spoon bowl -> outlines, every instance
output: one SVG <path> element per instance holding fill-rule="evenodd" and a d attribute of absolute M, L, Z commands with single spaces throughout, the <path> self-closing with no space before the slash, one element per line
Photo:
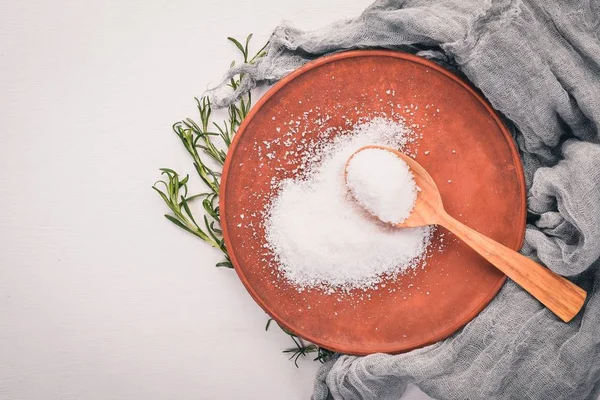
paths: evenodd
<path fill-rule="evenodd" d="M 345 174 L 346 180 L 348 175 L 348 166 L 353 157 L 362 151 L 370 149 L 384 150 L 392 153 L 406 163 L 409 167 L 411 171 L 416 185 L 419 189 L 414 208 L 409 216 L 401 223 L 387 223 L 400 228 L 413 228 L 436 224 L 435 218 L 436 210 L 443 210 L 443 202 L 439 191 L 433 179 L 421 165 L 409 156 L 394 149 L 388 147 L 375 145 L 369 145 L 361 148 L 351 155 L 346 163 Z M 377 218 L 379 216 L 372 214 Z"/>
<path fill-rule="evenodd" d="M 578 313 L 583 306 L 587 293 L 571 282 L 530 259 L 511 249 L 478 232 L 455 219 L 445 211 L 440 193 L 434 180 L 424 168 L 414 159 L 394 149 L 382 146 L 370 145 L 361 148 L 351 155 L 346 163 L 345 176 L 347 182 L 348 175 L 348 166 L 353 157 L 359 153 L 370 149 L 385 150 L 395 155 L 409 166 L 418 190 L 413 210 L 407 218 L 401 223 L 395 223 L 383 222 L 399 228 L 411 228 L 429 225 L 440 225 L 452 232 L 483 257 L 533 296 L 564 321 L 568 322 Z"/>

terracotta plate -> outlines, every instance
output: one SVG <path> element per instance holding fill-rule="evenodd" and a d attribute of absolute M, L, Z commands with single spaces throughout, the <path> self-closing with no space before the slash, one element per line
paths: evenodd
<path fill-rule="evenodd" d="M 274 158 L 265 157 L 265 148 L 261 144 L 285 136 L 291 124 L 297 133 L 285 138 L 296 142 L 303 131 L 317 133 L 325 127 L 348 126 L 360 117 L 401 112 L 408 123 L 417 125 L 422 137 L 416 147 L 418 160 L 430 173 L 438 185 L 448 212 L 470 226 L 514 249 L 521 247 L 525 226 L 525 189 L 521 163 L 511 137 L 495 113 L 480 95 L 451 73 L 433 63 L 411 55 L 387 51 L 354 51 L 322 58 L 299 69 L 275 85 L 254 107 L 240 129 L 230 149 L 224 169 L 220 202 L 225 240 L 237 273 L 256 302 L 279 323 L 300 336 L 331 350 L 360 355 L 376 352 L 396 353 L 420 347 L 446 338 L 476 316 L 498 292 L 505 280 L 505 276 L 440 227 L 434 237 L 434 249 L 444 237 L 444 251 L 433 251 L 425 268 L 404 276 L 380 289 L 371 291 L 370 299 L 339 301 L 339 297 L 311 289 L 300 293 L 278 274 L 272 259 L 264 250 L 264 230 L 261 225 L 261 212 L 273 194 L 271 179 L 292 176 L 290 164 L 294 162 L 294 155 L 282 159 L 285 149 L 283 140 L 269 148 Z"/>

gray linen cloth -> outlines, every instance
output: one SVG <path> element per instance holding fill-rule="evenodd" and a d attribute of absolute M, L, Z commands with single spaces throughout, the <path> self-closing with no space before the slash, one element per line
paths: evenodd
<path fill-rule="evenodd" d="M 376 354 L 364 357 L 340 355 L 320 368 L 315 385 L 314 399 L 400 399 L 408 381 L 413 382 L 432 397 L 442 399 L 595 399 L 600 393 L 600 222 L 600 1 L 525 0 L 521 1 L 439 0 L 388 0 L 374 2 L 359 18 L 340 21 L 320 30 L 305 33 L 286 24 L 276 29 L 269 44 L 268 55 L 253 66 L 244 65 L 229 72 L 246 72 L 242 86 L 233 97 L 220 97 L 218 89 L 211 94 L 218 104 L 225 105 L 237 95 L 263 83 L 272 83 L 311 59 L 336 51 L 360 48 L 388 48 L 408 51 L 429 58 L 463 73 L 510 122 L 524 162 L 528 191 L 528 225 L 523 253 L 542 262 L 557 273 L 571 277 L 590 293 L 584 309 L 570 324 L 563 323 L 510 280 L 486 309 L 462 330 L 442 342 L 401 355 Z"/>

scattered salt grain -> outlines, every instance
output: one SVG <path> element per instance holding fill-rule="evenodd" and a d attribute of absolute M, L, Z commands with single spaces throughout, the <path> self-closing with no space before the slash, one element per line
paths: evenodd
<path fill-rule="evenodd" d="M 369 121 L 358 124 L 348 131 L 341 132 L 332 139 L 318 141 L 319 145 L 305 152 L 301 162 L 304 167 L 296 177 L 276 182 L 276 193 L 265 209 L 263 217 L 267 249 L 274 259 L 278 271 L 300 291 L 311 288 L 317 288 L 329 293 L 336 291 L 344 293 L 355 289 L 372 290 L 384 279 L 392 279 L 415 268 L 426 255 L 426 251 L 431 239 L 432 228 L 398 229 L 387 226 L 367 214 L 348 191 L 344 177 L 345 164 L 349 157 L 361 147 L 375 144 L 403 150 L 409 142 L 414 142 L 418 136 L 402 123 L 378 117 Z"/>
<path fill-rule="evenodd" d="M 349 160 L 346 170 L 347 174 L 346 178 L 347 184 L 356 199 L 365 209 L 385 222 L 394 223 L 401 223 L 409 216 L 413 209 L 417 195 L 417 187 L 409 167 L 403 160 L 391 152 L 380 148 L 370 148 L 358 152 Z"/>

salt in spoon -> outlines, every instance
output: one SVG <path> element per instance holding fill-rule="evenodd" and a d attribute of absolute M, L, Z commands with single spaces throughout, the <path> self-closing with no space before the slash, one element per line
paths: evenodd
<path fill-rule="evenodd" d="M 369 149 L 379 149 L 391 152 L 407 164 L 419 189 L 413 209 L 408 217 L 401 223 L 384 222 L 399 228 L 412 228 L 430 225 L 440 225 L 452 232 L 483 257 L 524 289 L 565 322 L 570 321 L 581 309 L 587 295 L 585 291 L 566 279 L 530 259 L 470 228 L 452 217 L 445 211 L 440 193 L 433 179 L 422 166 L 409 156 L 388 147 L 372 145 L 363 147 L 352 154 L 346 163 L 345 177 L 348 184 L 348 166 L 353 157 L 360 152 Z"/>

